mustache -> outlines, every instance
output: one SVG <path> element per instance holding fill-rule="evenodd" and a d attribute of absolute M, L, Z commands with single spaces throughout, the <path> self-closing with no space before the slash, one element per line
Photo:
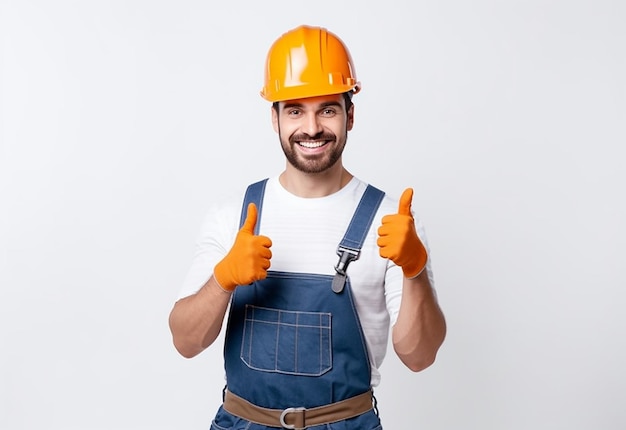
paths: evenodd
<path fill-rule="evenodd" d="M 322 140 L 327 141 L 332 141 L 336 140 L 336 136 L 332 133 L 325 132 L 321 132 L 312 136 L 305 133 L 295 134 L 291 136 L 289 140 L 292 143 L 296 141 L 318 141 Z"/>

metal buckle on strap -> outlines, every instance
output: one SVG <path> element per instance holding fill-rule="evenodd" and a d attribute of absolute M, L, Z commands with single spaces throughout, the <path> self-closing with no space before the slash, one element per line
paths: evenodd
<path fill-rule="evenodd" d="M 305 416 L 304 411 L 305 413 L 306 408 L 302 407 L 291 407 L 282 411 L 281 415 L 279 420 L 282 427 L 288 429 L 306 429 L 305 422 Z M 299 417 L 302 427 L 296 427 L 296 424 L 288 424 L 284 421 L 286 416 L 292 413 L 301 413 Z M 298 419 L 296 419 L 296 423 L 299 424 Z"/>
<path fill-rule="evenodd" d="M 357 250 L 340 246 L 339 245 L 337 252 L 340 258 L 338 264 L 335 266 L 336 274 L 333 280 L 332 288 L 335 293 L 340 293 L 343 289 L 345 284 L 345 280 L 347 276 L 346 272 L 349 264 L 353 261 L 357 260 L 360 254 L 360 250 Z"/>

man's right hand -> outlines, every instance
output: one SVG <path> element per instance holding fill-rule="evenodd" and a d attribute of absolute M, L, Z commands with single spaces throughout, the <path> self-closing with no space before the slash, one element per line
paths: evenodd
<path fill-rule="evenodd" d="M 272 254 L 270 249 L 272 242 L 268 237 L 254 234 L 257 218 L 257 209 L 254 203 L 248 204 L 246 220 L 237 235 L 234 243 L 230 251 L 214 268 L 214 278 L 224 290 L 232 291 L 239 285 L 247 285 L 267 277 L 267 270 L 270 266 L 270 261 Z"/>

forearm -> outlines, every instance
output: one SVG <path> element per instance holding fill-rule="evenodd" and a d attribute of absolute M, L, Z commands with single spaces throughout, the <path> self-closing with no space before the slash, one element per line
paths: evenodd
<path fill-rule="evenodd" d="M 401 304 L 397 320 L 393 328 L 392 337 L 394 349 L 400 359 L 407 367 L 416 372 L 427 368 L 434 362 L 437 352 L 445 337 L 446 331 L 446 322 L 428 278 L 426 269 L 419 276 L 413 279 L 404 279 Z"/>
<path fill-rule="evenodd" d="M 177 301 L 170 314 L 169 324 L 173 339 L 174 345 L 180 354 L 187 358 L 195 356 L 212 344 L 219 335 L 227 307 L 230 300 L 231 294 L 223 290 L 212 276 L 203 287 L 195 294 Z"/>

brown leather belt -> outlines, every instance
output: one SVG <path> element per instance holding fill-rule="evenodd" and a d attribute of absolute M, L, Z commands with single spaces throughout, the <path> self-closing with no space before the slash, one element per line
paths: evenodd
<path fill-rule="evenodd" d="M 339 402 L 313 408 L 291 407 L 283 410 L 279 409 L 270 409 L 257 406 L 238 396 L 229 391 L 225 391 L 223 407 L 228 412 L 249 421 L 259 424 L 274 427 L 281 427 L 289 429 L 305 429 L 310 426 L 325 424 L 339 421 L 354 417 L 373 409 L 373 393 L 370 391 Z"/>

